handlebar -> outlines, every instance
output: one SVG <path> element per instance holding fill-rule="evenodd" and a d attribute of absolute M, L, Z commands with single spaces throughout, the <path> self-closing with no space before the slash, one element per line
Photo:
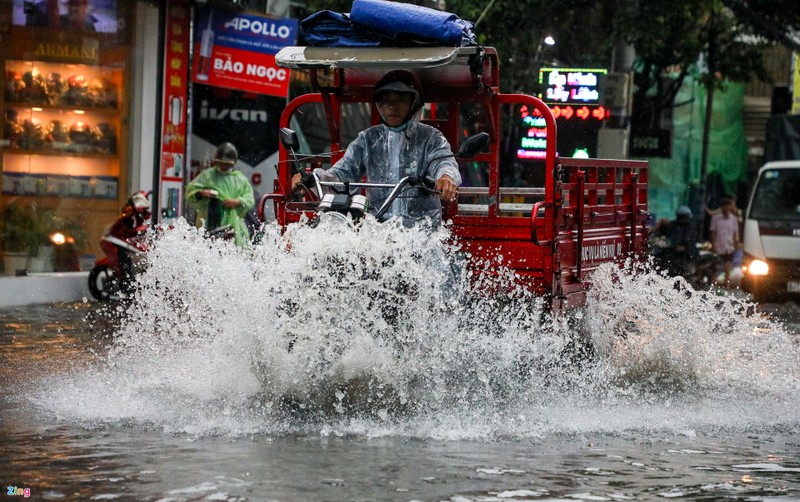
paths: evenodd
<path fill-rule="evenodd" d="M 432 193 L 438 193 L 438 191 L 434 189 L 435 182 L 429 177 L 406 176 L 397 183 L 390 194 L 384 202 L 380 209 L 376 213 L 374 217 L 380 221 L 381 218 L 404 189 L 408 186 L 422 188 Z"/>
<path fill-rule="evenodd" d="M 318 194 L 322 194 L 322 189 L 326 187 L 331 189 L 336 193 L 352 195 L 351 189 L 374 188 L 392 189 L 389 195 L 375 214 L 375 218 L 380 220 L 403 191 L 408 188 L 420 188 L 432 193 L 440 193 L 435 188 L 435 182 L 431 177 L 407 176 L 402 178 L 396 183 L 357 182 L 325 181 L 320 180 L 316 173 L 312 172 L 303 179 L 301 184 L 307 187 L 310 184 L 314 184 Z"/>

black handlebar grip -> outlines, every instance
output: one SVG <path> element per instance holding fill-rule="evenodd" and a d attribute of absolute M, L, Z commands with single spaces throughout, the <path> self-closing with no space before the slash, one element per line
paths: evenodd
<path fill-rule="evenodd" d="M 301 183 L 305 186 L 309 188 L 315 188 L 316 186 L 316 182 L 313 173 L 309 173 L 302 178 Z"/>

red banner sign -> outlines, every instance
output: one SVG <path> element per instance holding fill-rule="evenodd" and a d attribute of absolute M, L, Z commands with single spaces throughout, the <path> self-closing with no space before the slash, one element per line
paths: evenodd
<path fill-rule="evenodd" d="M 167 2 L 166 15 L 165 53 L 163 91 L 163 104 L 159 201 L 159 219 L 165 218 L 172 219 L 181 215 L 182 199 L 181 191 L 185 167 L 186 137 L 186 112 L 188 81 L 189 48 L 190 41 L 188 25 L 190 13 L 189 0 L 172 0 Z"/>
<path fill-rule="evenodd" d="M 205 80 L 196 80 L 212 86 L 232 88 L 257 93 L 284 97 L 288 95 L 289 79 L 289 70 L 275 66 L 275 55 L 257 53 L 230 48 L 217 48 L 210 60 L 210 69 Z"/>

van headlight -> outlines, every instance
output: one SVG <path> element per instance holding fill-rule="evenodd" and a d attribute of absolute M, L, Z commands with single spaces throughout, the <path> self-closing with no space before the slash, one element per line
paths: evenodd
<path fill-rule="evenodd" d="M 755 259 L 748 264 L 747 270 L 747 274 L 755 276 L 763 276 L 769 274 L 769 267 L 767 263 L 761 260 Z"/>

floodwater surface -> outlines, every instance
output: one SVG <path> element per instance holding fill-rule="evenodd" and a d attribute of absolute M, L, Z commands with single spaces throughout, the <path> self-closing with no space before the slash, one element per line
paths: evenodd
<path fill-rule="evenodd" d="M 800 352 L 793 304 L 770 310 L 752 304 L 742 295 L 694 291 L 656 274 L 604 268 L 597 272 L 587 309 L 569 319 L 545 314 L 540 300 L 513 288 L 499 257 L 486 268 L 494 273 L 467 272 L 444 232 L 427 233 L 368 222 L 358 231 L 326 221 L 316 228 L 296 227 L 284 235 L 269 227 L 261 244 L 246 252 L 205 239 L 183 224 L 159 238 L 133 301 L 110 305 L 87 302 L 0 310 L 0 442 L 0 477 L 4 494 L 41 500 L 454 500 L 791 500 L 800 498 Z M 500 297 L 479 293 L 488 290 L 507 292 Z"/>

